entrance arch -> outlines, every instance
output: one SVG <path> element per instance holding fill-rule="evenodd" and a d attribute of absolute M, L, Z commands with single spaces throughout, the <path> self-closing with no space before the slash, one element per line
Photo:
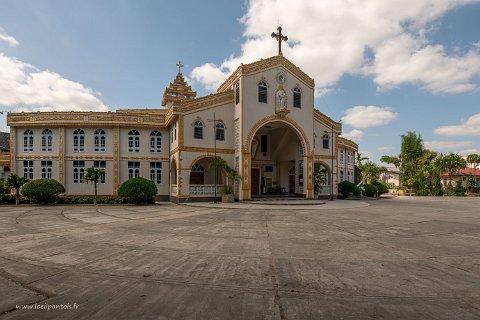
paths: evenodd
<path fill-rule="evenodd" d="M 249 168 L 243 168 L 243 176 L 247 175 L 250 179 L 243 179 L 244 198 L 263 196 L 279 196 L 294 195 L 308 198 L 313 196 L 312 192 L 311 173 L 313 164 L 309 156 L 310 145 L 303 129 L 290 119 L 284 117 L 283 118 L 265 119 L 260 121 L 252 127 L 247 137 L 245 154 L 248 158 Z"/>

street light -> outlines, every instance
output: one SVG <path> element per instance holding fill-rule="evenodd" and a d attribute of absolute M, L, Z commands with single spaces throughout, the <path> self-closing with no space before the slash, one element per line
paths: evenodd
<path fill-rule="evenodd" d="M 207 119 L 207 121 L 212 122 L 213 122 L 214 134 L 214 166 L 215 170 L 214 179 L 215 179 L 214 184 L 214 199 L 213 203 L 216 204 L 217 202 L 217 164 L 216 139 L 217 141 L 216 136 L 217 129 L 216 127 L 217 121 L 219 122 L 221 121 L 216 120 L 216 115 L 214 111 L 213 115 L 214 115 L 213 119 Z"/>
<path fill-rule="evenodd" d="M 333 195 L 333 178 L 334 160 L 334 123 L 332 123 L 331 130 L 331 179 L 330 183 L 331 187 L 330 201 L 332 201 L 334 200 Z M 339 120 L 338 123 L 340 124 L 342 120 Z"/>

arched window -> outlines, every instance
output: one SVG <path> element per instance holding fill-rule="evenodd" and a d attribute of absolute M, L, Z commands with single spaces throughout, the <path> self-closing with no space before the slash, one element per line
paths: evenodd
<path fill-rule="evenodd" d="M 301 108 L 301 90 L 297 87 L 293 89 L 293 107 L 297 108 Z"/>
<path fill-rule="evenodd" d="M 34 134 L 32 130 L 30 129 L 26 129 L 28 130 L 24 131 L 24 152 L 33 151 L 34 141 Z"/>
<path fill-rule="evenodd" d="M 131 152 L 140 152 L 140 133 L 136 130 L 130 130 L 128 133 L 128 151 Z"/>
<path fill-rule="evenodd" d="M 94 132 L 94 151 L 101 152 L 102 152 L 106 151 L 106 134 L 104 130 L 102 129 L 96 129 Z"/>
<path fill-rule="evenodd" d="M 237 84 L 236 82 L 234 86 L 235 94 L 235 104 L 238 104 L 240 101 L 240 85 L 238 81 Z"/>
<path fill-rule="evenodd" d="M 76 152 L 82 152 L 86 149 L 84 148 L 85 144 L 85 134 L 83 130 L 81 129 L 75 129 L 73 133 L 73 137 L 74 141 L 73 146 L 73 150 Z"/>
<path fill-rule="evenodd" d="M 52 151 L 53 134 L 51 130 L 49 129 L 44 129 L 41 134 L 42 135 L 41 137 L 42 151 Z"/>
<path fill-rule="evenodd" d="M 162 140 L 162 134 L 158 131 L 152 131 L 150 135 L 150 152 L 158 153 L 161 152 L 161 147 L 162 143 L 161 138 Z"/>
<path fill-rule="evenodd" d="M 203 128 L 204 126 L 202 121 L 198 120 L 196 120 L 194 124 L 194 139 L 203 139 Z"/>
<path fill-rule="evenodd" d="M 190 185 L 203 185 L 204 183 L 204 167 L 198 163 L 195 163 L 192 167 L 190 174 Z"/>
<path fill-rule="evenodd" d="M 329 149 L 329 144 L 330 138 L 328 133 L 325 133 L 322 138 L 323 140 L 323 149 Z"/>
<path fill-rule="evenodd" d="M 224 141 L 225 136 L 224 135 L 225 128 L 224 124 L 220 122 L 216 124 L 216 140 Z"/>
<path fill-rule="evenodd" d="M 263 103 L 267 103 L 267 83 L 263 80 L 259 82 L 258 87 L 258 102 Z"/>

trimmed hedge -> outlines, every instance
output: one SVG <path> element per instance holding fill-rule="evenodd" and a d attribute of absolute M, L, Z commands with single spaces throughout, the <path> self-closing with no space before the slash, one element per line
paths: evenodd
<path fill-rule="evenodd" d="M 142 177 L 137 177 L 128 180 L 123 183 L 118 190 L 118 195 L 121 197 L 127 198 L 129 202 L 137 204 L 146 203 L 154 203 L 154 198 L 157 194 L 157 188 L 155 184 L 151 181 Z"/>
<path fill-rule="evenodd" d="M 45 204 L 55 203 L 58 197 L 58 195 L 65 192 L 64 186 L 59 182 L 55 180 L 51 179 L 36 179 L 28 182 L 22 187 L 21 192 L 22 195 L 32 200 L 34 203 Z"/>
<path fill-rule="evenodd" d="M 347 198 L 349 195 L 351 193 L 356 196 L 360 195 L 359 194 L 359 188 L 354 183 L 347 181 L 343 181 L 338 184 L 338 189 L 339 197 L 342 198 Z"/>
<path fill-rule="evenodd" d="M 365 196 L 370 197 L 374 197 L 377 193 L 378 189 L 375 185 L 371 184 L 367 184 L 363 185 Z"/>
<path fill-rule="evenodd" d="M 71 205 L 80 204 L 94 204 L 94 197 L 90 196 L 69 195 L 60 196 L 57 200 L 56 204 L 73 204 Z M 116 196 L 97 196 L 97 204 L 106 204 L 110 205 L 121 204 L 128 204 L 129 202 L 127 198 Z"/>

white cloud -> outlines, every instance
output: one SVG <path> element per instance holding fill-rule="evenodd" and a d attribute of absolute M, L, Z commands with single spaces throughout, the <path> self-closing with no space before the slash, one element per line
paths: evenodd
<path fill-rule="evenodd" d="M 480 113 L 478 113 L 468 118 L 468 120 L 458 125 L 443 126 L 435 129 L 434 133 L 438 135 L 449 136 L 480 136 Z"/>
<path fill-rule="evenodd" d="M 355 74 L 370 75 L 381 88 L 390 88 L 405 83 L 412 83 L 434 92 L 445 92 L 454 93 L 472 90 L 476 87 L 472 80 L 480 71 L 480 47 L 474 44 L 465 55 L 449 55 L 442 45 L 431 44 L 426 37 L 433 24 L 448 11 L 468 4 L 480 2 L 480 0 L 391 0 L 387 1 L 371 0 L 360 1 L 342 0 L 297 0 L 293 6 L 291 0 L 250 0 L 247 5 L 247 11 L 240 21 L 244 26 L 244 39 L 239 56 L 232 55 L 219 64 L 208 63 L 193 70 L 191 77 L 211 90 L 225 79 L 228 75 L 242 63 L 248 63 L 277 54 L 277 47 L 270 35 L 279 21 L 290 41 L 282 46 L 284 55 L 316 80 L 316 93 L 321 95 L 323 88 L 331 88 L 344 74 Z"/>
<path fill-rule="evenodd" d="M 388 107 L 364 106 L 356 106 L 348 109 L 344 112 L 345 116 L 342 118 L 342 122 L 355 128 L 366 128 L 379 126 L 387 124 L 398 117 L 398 113 L 393 112 Z"/>
<path fill-rule="evenodd" d="M 480 149 L 477 149 L 473 148 L 471 149 L 467 149 L 458 151 L 458 155 L 459 154 L 463 156 L 467 156 L 471 154 L 480 154 Z"/>
<path fill-rule="evenodd" d="M 41 71 L 26 63 L 0 53 L 0 105 L 8 108 L 15 107 L 14 111 L 50 111 L 54 110 L 61 111 L 67 111 L 71 110 L 80 111 L 107 111 L 108 109 L 97 96 L 98 94 L 91 89 L 87 88 L 81 84 L 64 78 L 56 73 L 48 71 Z"/>
<path fill-rule="evenodd" d="M 356 141 L 360 141 L 363 137 L 364 134 L 363 131 L 356 129 L 350 130 L 352 131 L 342 133 L 342 135 L 340 135 L 344 138 L 349 139 Z"/>
<path fill-rule="evenodd" d="M 473 146 L 473 142 L 471 141 L 440 141 L 436 140 L 434 141 L 424 141 L 424 146 L 428 149 L 436 151 L 447 151 L 447 152 Z"/>
<path fill-rule="evenodd" d="M 4 41 L 6 42 L 11 46 L 16 46 L 19 44 L 17 40 L 12 36 L 10 36 L 3 31 L 4 30 L 0 28 L 0 41 Z"/>

